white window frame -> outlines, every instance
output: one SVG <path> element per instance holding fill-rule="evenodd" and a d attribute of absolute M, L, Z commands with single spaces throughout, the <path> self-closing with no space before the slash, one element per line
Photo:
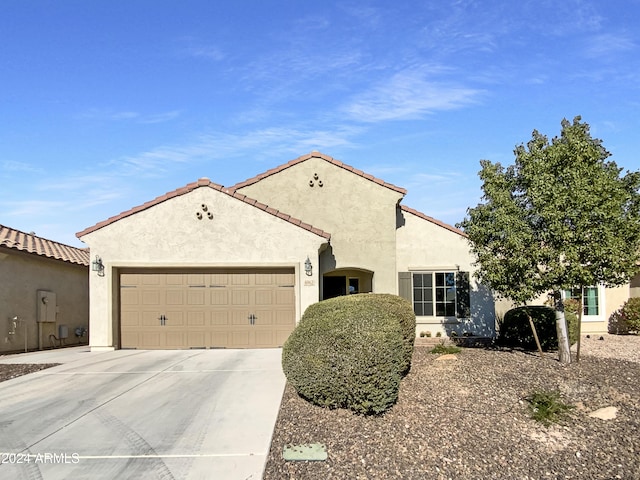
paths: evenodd
<path fill-rule="evenodd" d="M 601 322 L 605 320 L 605 313 L 606 309 L 605 300 L 605 288 L 601 285 L 596 286 L 588 286 L 584 287 L 585 289 L 590 288 L 595 288 L 597 293 L 598 313 L 597 315 L 588 315 L 584 313 L 584 304 L 583 307 L 582 322 Z M 572 297 L 567 297 L 566 290 L 562 290 L 562 296 L 564 300 Z M 583 291 L 583 300 L 584 298 L 584 289 Z"/>

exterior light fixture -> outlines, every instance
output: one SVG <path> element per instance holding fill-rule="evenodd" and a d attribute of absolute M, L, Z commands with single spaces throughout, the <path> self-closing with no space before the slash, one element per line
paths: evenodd
<path fill-rule="evenodd" d="M 312 274 L 312 264 L 308 256 L 304 264 L 305 272 L 307 276 L 311 276 Z"/>
<path fill-rule="evenodd" d="M 92 271 L 93 271 L 97 272 L 98 276 L 104 276 L 105 274 L 104 272 L 105 268 L 101 258 L 97 255 L 96 255 L 95 259 L 92 263 Z"/>

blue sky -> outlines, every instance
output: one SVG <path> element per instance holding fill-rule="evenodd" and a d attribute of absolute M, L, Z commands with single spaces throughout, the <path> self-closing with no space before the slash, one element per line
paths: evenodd
<path fill-rule="evenodd" d="M 487 1 L 253 1 L 83 0 L 71 1 L 5 0 L 0 3 L 0 224 L 80 247 L 75 232 L 205 176 L 226 187 L 316 149 L 410 191 L 402 203 L 454 225 L 480 200 L 479 160 L 513 163 L 513 147 L 530 139 L 533 128 L 551 137 L 559 134 L 561 119 L 581 115 L 621 168 L 638 170 L 640 161 L 640 0 Z"/>

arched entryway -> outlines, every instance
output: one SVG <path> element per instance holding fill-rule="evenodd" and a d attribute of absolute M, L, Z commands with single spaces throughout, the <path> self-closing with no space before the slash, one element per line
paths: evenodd
<path fill-rule="evenodd" d="M 351 294 L 364 293 L 368 293 L 372 292 L 373 278 L 373 272 L 365 269 L 349 268 L 342 268 L 330 271 L 323 274 L 321 296 L 323 300 L 330 298 Z"/>

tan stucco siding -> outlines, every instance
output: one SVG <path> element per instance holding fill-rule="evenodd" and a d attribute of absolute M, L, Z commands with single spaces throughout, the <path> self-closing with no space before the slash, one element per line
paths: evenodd
<path fill-rule="evenodd" d="M 319 158 L 311 158 L 243 188 L 238 191 L 331 233 L 331 255 L 325 255 L 322 267 L 322 273 L 341 268 L 359 268 L 373 271 L 373 291 L 379 293 L 396 293 L 396 266 L 395 225 L 396 205 L 403 195 Z"/>
<path fill-rule="evenodd" d="M 417 317 L 417 333 L 428 330 L 434 335 L 439 331 L 445 335 L 454 331 L 459 334 L 466 332 L 490 336 L 495 333 L 495 304 L 491 293 L 483 286 L 479 284 L 473 276 L 475 269 L 473 265 L 474 259 L 470 251 L 468 240 L 464 237 L 406 211 L 401 211 L 397 233 L 397 272 L 429 270 L 458 270 L 470 273 L 470 288 L 471 318 L 455 320 L 432 317 Z"/>
<path fill-rule="evenodd" d="M 279 266 L 294 267 L 296 272 L 296 318 L 298 319 L 306 307 L 318 300 L 318 252 L 326 239 L 209 187 L 201 187 L 132 215 L 86 235 L 81 239 L 91 247 L 92 255 L 99 255 L 105 264 L 105 277 L 91 276 L 91 345 L 96 348 L 113 347 L 117 340 L 113 336 L 117 329 L 117 269 L 127 267 L 193 267 L 198 268 L 254 266 Z M 304 262 L 308 256 L 314 265 L 313 276 L 307 276 L 304 271 Z M 202 213 L 202 219 L 198 219 L 197 213 Z M 208 218 L 207 213 L 212 213 L 213 219 Z"/>
<path fill-rule="evenodd" d="M 0 352 L 25 351 L 25 325 L 28 350 L 51 347 L 50 335 L 59 336 L 59 325 L 67 325 L 69 334 L 65 344 L 87 343 L 89 336 L 76 337 L 75 329 L 79 327 L 87 329 L 89 325 L 89 303 L 88 268 L 86 267 L 27 253 L 13 251 L 9 249 L 0 249 Z M 37 294 L 39 290 L 54 292 L 56 301 L 55 322 L 42 324 L 41 339 L 39 337 L 37 318 Z M 11 320 L 15 315 L 20 319 L 15 329 Z M 55 341 L 56 347 L 60 343 Z"/>

